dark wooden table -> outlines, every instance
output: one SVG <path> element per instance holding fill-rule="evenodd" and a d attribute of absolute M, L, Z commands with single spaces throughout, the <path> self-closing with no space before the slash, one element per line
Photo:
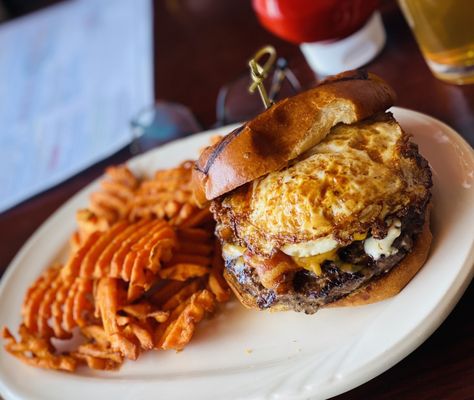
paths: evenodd
<path fill-rule="evenodd" d="M 273 44 L 279 53 L 288 59 L 291 67 L 306 87 L 316 84 L 316 78 L 307 66 L 297 46 L 286 43 L 270 35 L 259 26 L 251 10 L 250 1 L 236 0 L 155 1 L 155 91 L 158 99 L 183 103 L 193 111 L 204 127 L 210 127 L 215 121 L 215 100 L 219 88 L 239 75 L 245 68 L 245 61 L 263 44 Z M 425 343 L 397 365 L 364 385 L 337 397 L 338 399 L 474 399 L 474 322 L 472 306 L 474 302 L 474 289 L 471 285 L 449 317 Z M 367 68 L 383 77 L 395 88 L 399 96 L 397 105 L 420 111 L 444 121 L 463 135 L 470 144 L 474 145 L 474 85 L 461 87 L 446 84 L 433 78 L 421 56 L 414 40 L 395 3 L 391 1 L 382 1 L 382 13 L 387 32 L 387 43 L 382 53 Z M 128 151 L 124 150 L 81 173 L 62 184 L 35 197 L 0 215 L 0 272 L 4 272 L 13 257 L 30 235 L 63 203 L 85 185 L 101 174 L 105 166 L 122 162 L 129 157 Z"/>

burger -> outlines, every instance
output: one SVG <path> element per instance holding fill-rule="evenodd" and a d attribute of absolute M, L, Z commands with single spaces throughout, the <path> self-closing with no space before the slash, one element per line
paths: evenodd
<path fill-rule="evenodd" d="M 240 301 L 247 307 L 279 311 L 290 310 L 312 314 L 321 307 L 358 305 L 380 301 L 396 294 L 410 281 L 426 261 L 431 241 L 429 223 L 431 172 L 427 161 L 419 154 L 417 146 L 387 110 L 395 101 L 394 91 L 380 77 L 361 71 L 349 71 L 327 79 L 315 88 L 279 102 L 202 151 L 193 171 L 196 201 L 200 204 L 211 202 L 211 210 L 216 221 L 216 234 L 221 242 L 225 269 L 224 276 Z"/>

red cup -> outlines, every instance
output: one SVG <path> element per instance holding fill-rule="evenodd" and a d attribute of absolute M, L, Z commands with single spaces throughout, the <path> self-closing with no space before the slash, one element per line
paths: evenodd
<path fill-rule="evenodd" d="M 277 36 L 291 42 L 298 44 L 342 39 L 352 34 L 363 26 L 377 8 L 379 0 L 253 0 L 253 7 L 259 20 L 262 25 Z"/>

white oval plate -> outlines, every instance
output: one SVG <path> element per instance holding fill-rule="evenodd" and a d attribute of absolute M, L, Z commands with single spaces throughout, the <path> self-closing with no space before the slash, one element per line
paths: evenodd
<path fill-rule="evenodd" d="M 126 362 L 119 372 L 101 372 L 80 368 L 76 374 L 49 371 L 28 367 L 1 350 L 0 367 L 0 390 L 6 399 L 154 399 L 190 398 L 195 399 L 288 399 L 327 398 L 351 389 L 384 372 L 419 346 L 445 319 L 464 291 L 473 276 L 474 242 L 474 152 L 454 130 L 430 117 L 407 109 L 393 108 L 393 112 L 405 130 L 413 134 L 422 154 L 430 161 L 434 176 L 432 228 L 434 239 L 430 256 L 425 266 L 401 293 L 393 298 L 376 304 L 348 309 L 325 309 L 311 316 L 294 313 L 275 313 L 248 311 L 235 301 L 231 301 L 216 317 L 202 324 L 190 345 L 182 352 L 147 352 L 136 362 Z M 28 286 L 50 262 L 61 256 L 74 229 L 74 212 L 87 204 L 88 195 L 98 187 L 98 182 L 94 182 L 76 195 L 58 210 L 30 239 L 12 262 L 0 285 L 0 324 L 14 328 L 19 324 L 22 299 Z M 138 173 L 152 173 L 156 168 L 170 167 L 185 159 L 195 158 L 199 148 L 206 144 L 212 134 L 230 132 L 231 126 L 180 140 L 151 151 L 130 161 L 130 167 Z"/>

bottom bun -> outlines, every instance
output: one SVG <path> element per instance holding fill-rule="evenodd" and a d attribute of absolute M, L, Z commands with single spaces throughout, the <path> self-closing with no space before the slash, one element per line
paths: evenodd
<path fill-rule="evenodd" d="M 431 244 L 432 236 L 430 229 L 430 206 L 428 206 L 426 211 L 424 224 L 422 230 L 416 239 L 415 244 L 411 252 L 404 257 L 398 264 L 387 273 L 372 279 L 350 294 L 334 302 L 326 304 L 324 307 L 340 307 L 355 306 L 373 303 L 387 299 L 399 293 L 411 280 L 426 262 Z M 260 310 L 256 302 L 256 298 L 247 293 L 236 279 L 234 275 L 225 270 L 224 277 L 241 303 L 247 308 Z M 277 303 L 266 310 L 275 311 L 286 311 L 291 310 L 286 305 Z"/>

